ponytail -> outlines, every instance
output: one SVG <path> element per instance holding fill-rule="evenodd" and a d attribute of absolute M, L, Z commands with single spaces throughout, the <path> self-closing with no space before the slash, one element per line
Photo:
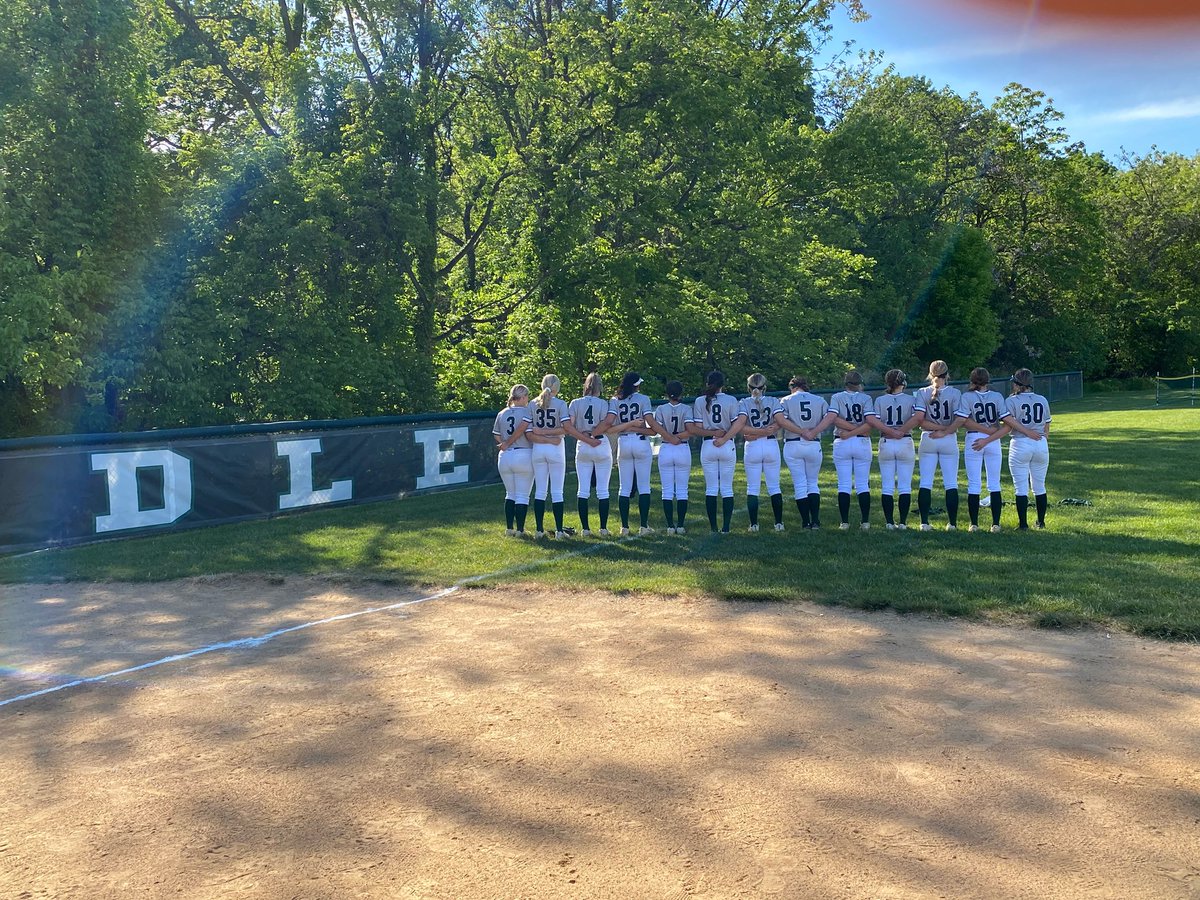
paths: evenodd
<path fill-rule="evenodd" d="M 721 390 L 724 385 L 725 379 L 722 372 L 714 370 L 707 377 L 704 393 L 706 400 L 706 410 L 711 410 L 711 404 L 713 399 Z"/>
<path fill-rule="evenodd" d="M 762 400 L 766 384 L 765 376 L 760 373 L 755 373 L 747 378 L 747 386 L 754 401 L 757 410 L 760 414 L 763 411 Z"/>
<path fill-rule="evenodd" d="M 555 374 L 547 374 L 542 380 L 541 385 L 542 389 L 537 401 L 539 409 L 545 409 L 553 395 L 559 390 L 561 385 L 560 380 Z"/>
<path fill-rule="evenodd" d="M 507 402 L 508 407 L 515 405 L 516 401 L 525 398 L 529 397 L 529 388 L 523 384 L 519 383 L 513 385 L 510 391 Z"/>
<path fill-rule="evenodd" d="M 948 376 L 948 366 L 944 360 L 936 360 L 930 363 L 928 373 L 929 381 L 932 387 L 931 399 L 936 401 L 942 387 L 938 382 L 938 379 L 946 379 Z"/>

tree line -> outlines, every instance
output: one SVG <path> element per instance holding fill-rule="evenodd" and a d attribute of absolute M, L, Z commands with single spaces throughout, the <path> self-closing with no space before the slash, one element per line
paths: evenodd
<path fill-rule="evenodd" d="M 834 0 L 7 0 L 0 19 L 0 433 L 95 431 L 496 407 L 512 382 L 558 372 L 569 390 L 592 367 L 609 377 L 636 368 L 651 387 L 673 377 L 697 385 L 708 369 L 767 373 L 778 389 L 794 371 L 830 383 L 851 365 L 870 373 L 946 358 L 956 376 L 974 365 L 1115 376 L 1190 369 L 1200 354 L 1200 158 L 1158 153 L 1112 162 L 1070 140 L 1054 107 L 1041 92 L 1015 83 L 990 104 L 862 59 L 820 64 Z"/>

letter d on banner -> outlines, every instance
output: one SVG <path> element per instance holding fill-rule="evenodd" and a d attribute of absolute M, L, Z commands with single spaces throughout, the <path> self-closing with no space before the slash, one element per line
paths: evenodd
<path fill-rule="evenodd" d="M 143 450 L 127 452 L 94 453 L 90 456 L 92 472 L 106 472 L 110 514 L 95 517 L 95 532 L 99 533 L 171 524 L 190 511 L 192 507 L 192 481 L 191 462 L 188 458 L 169 450 Z M 137 470 L 147 468 L 161 468 L 163 473 L 163 507 L 144 510 L 140 508 L 137 478 Z"/>

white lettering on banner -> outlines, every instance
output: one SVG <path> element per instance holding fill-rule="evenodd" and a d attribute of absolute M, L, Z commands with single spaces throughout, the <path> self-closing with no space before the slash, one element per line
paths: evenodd
<path fill-rule="evenodd" d="M 192 507 L 192 478 L 191 459 L 169 450 L 140 450 L 127 452 L 95 453 L 90 455 L 91 469 L 95 472 L 105 471 L 110 514 L 95 516 L 95 533 L 171 524 L 190 511 Z M 163 471 L 163 506 L 151 509 L 140 509 L 137 476 L 138 469 L 159 468 Z"/>
<path fill-rule="evenodd" d="M 352 499 L 354 483 L 350 479 L 331 482 L 331 488 L 320 490 L 313 490 L 312 456 L 322 452 L 321 439 L 308 439 L 304 440 L 281 441 L 276 444 L 277 456 L 289 458 L 289 492 L 279 496 L 279 510 L 312 506 Z"/>
<path fill-rule="evenodd" d="M 450 472 L 441 473 L 441 465 L 453 463 L 455 458 L 455 445 L 467 445 L 469 441 L 469 429 L 465 427 L 432 429 L 419 430 L 414 433 L 414 440 L 423 446 L 424 454 L 424 473 L 415 480 L 417 489 L 429 488 L 464 483 L 469 480 L 469 465 L 455 466 Z M 445 450 L 440 449 L 443 443 L 451 443 L 450 447 Z"/>

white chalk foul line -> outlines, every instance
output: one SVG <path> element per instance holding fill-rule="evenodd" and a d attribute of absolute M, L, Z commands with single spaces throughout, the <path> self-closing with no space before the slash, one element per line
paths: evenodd
<path fill-rule="evenodd" d="M 182 653 L 170 655 L 156 660 L 119 670 L 63 683 L 0 701 L 2 706 L 34 698 L 70 688 L 96 683 L 218 651 L 238 649 L 254 648 L 283 635 L 322 625 L 426 602 L 446 596 L 458 590 L 458 584 L 425 597 L 343 614 L 279 629 L 257 637 L 237 639 L 210 645 Z"/>
<path fill-rule="evenodd" d="M 315 627 L 437 600 L 456 592 L 463 586 L 530 570 L 568 557 L 584 555 L 614 544 L 630 541 L 631 537 L 607 544 L 598 544 L 548 559 L 524 563 L 494 572 L 464 578 L 447 588 L 424 597 L 337 615 L 276 630 L 257 637 L 243 638 L 218 643 L 115 671 L 65 682 L 0 701 L 0 707 L 80 686 L 97 683 L 219 651 L 256 648 L 280 636 Z"/>

